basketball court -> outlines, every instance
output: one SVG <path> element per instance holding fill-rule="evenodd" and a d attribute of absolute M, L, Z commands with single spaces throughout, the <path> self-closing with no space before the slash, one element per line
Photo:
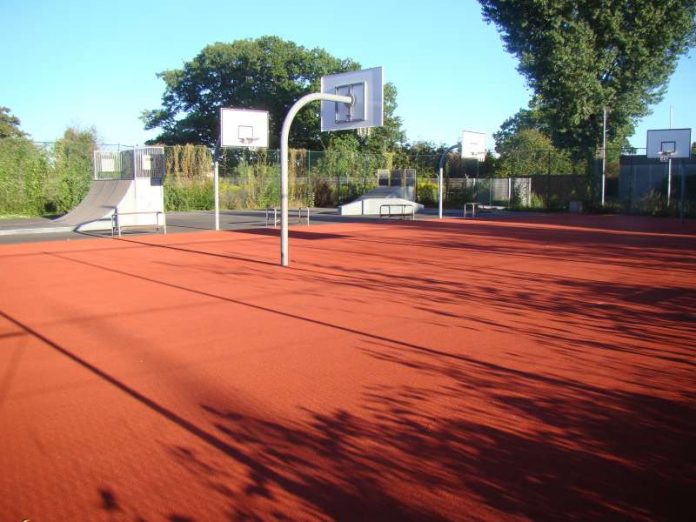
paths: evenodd
<path fill-rule="evenodd" d="M 290 228 L 290 267 L 278 266 L 278 229 L 260 229 L 0 245 L 0 519 L 5 520 L 499 520 L 686 520 L 693 514 L 695 414 L 694 341 L 696 334 L 696 228 L 692 222 L 631 217 L 558 215 L 511 219 L 364 222 Z"/>

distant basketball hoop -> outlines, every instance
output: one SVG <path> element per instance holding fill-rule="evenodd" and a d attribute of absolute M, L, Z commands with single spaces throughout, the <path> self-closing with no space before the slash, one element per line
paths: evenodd
<path fill-rule="evenodd" d="M 266 111 L 243 109 L 222 108 L 220 112 L 220 147 L 268 148 L 269 134 L 269 113 Z"/>
<path fill-rule="evenodd" d="M 215 147 L 214 160 L 214 204 L 215 230 L 220 230 L 219 201 L 219 156 L 221 148 L 245 148 L 254 152 L 257 148 L 267 148 L 269 143 L 269 115 L 268 111 L 248 109 L 220 108 L 220 132 L 219 139 Z"/>
<path fill-rule="evenodd" d="M 673 160 L 686 159 L 691 157 L 691 128 L 684 128 L 682 129 L 655 129 L 647 131 L 646 142 L 646 156 L 667 164 L 667 174 L 666 201 L 668 206 L 670 205 L 672 188 L 672 168 Z M 683 218 L 683 201 L 685 188 L 683 185 L 681 211 Z M 682 175 L 682 184 L 684 184 L 685 177 Z"/>
<path fill-rule="evenodd" d="M 648 158 L 652 158 L 667 162 L 671 159 L 688 159 L 691 155 L 691 128 L 683 129 L 662 129 L 648 130 L 646 140 L 646 154 Z"/>

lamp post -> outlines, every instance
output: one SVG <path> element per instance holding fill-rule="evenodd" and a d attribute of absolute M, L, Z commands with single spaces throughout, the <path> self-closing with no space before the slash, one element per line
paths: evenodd
<path fill-rule="evenodd" d="M 607 116 L 607 110 L 604 106 L 603 113 L 603 135 L 602 158 L 602 173 L 601 196 L 601 206 L 604 207 L 605 205 L 605 198 L 606 176 L 606 138 Z"/>
<path fill-rule="evenodd" d="M 441 155 L 439 162 L 438 169 L 439 173 L 438 182 L 438 215 L 439 219 L 443 219 L 443 175 L 444 165 L 448 156 L 450 152 L 456 149 L 461 147 L 461 143 L 450 147 Z"/>

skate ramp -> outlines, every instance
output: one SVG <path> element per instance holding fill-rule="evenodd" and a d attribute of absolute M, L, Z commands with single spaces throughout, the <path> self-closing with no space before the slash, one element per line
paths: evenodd
<path fill-rule="evenodd" d="M 87 195 L 74 209 L 64 216 L 55 220 L 54 224 L 65 227 L 72 227 L 75 231 L 102 230 L 111 228 L 111 217 L 115 209 L 120 209 L 133 187 L 134 180 L 94 180 Z"/>
<path fill-rule="evenodd" d="M 418 212 L 423 210 L 424 206 L 405 197 L 407 192 L 408 187 L 392 186 L 382 186 L 374 189 L 361 196 L 352 202 L 339 206 L 339 215 L 347 216 L 374 215 L 380 215 L 380 210 L 381 206 L 386 204 L 395 205 L 410 205 L 415 207 L 414 212 Z"/>
<path fill-rule="evenodd" d="M 54 220 L 37 220 L 19 225 L 0 227 L 0 235 L 14 235 L 50 233 L 101 231 L 112 229 L 112 216 L 116 210 L 119 215 L 119 223 L 121 227 L 138 226 L 166 226 L 166 217 L 164 213 L 162 179 L 141 177 L 134 179 L 119 179 L 93 180 L 89 191 L 83 200 L 67 214 Z"/>
<path fill-rule="evenodd" d="M 145 147 L 125 150 L 98 150 L 94 152 L 94 178 L 87 194 L 77 206 L 64 216 L 52 221 L 38 221 L 23 227 L 0 227 L 0 235 L 60 232 L 73 232 L 108 230 L 117 222 L 119 234 L 122 227 L 137 226 L 149 226 L 166 227 L 166 218 L 164 214 L 164 196 L 163 181 L 165 173 L 164 147 Z M 117 211 L 119 219 L 112 221 L 112 217 Z"/>

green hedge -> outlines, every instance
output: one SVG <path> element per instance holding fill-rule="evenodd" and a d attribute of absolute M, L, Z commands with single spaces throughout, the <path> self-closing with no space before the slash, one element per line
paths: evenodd
<path fill-rule="evenodd" d="M 0 138 L 0 215 L 38 216 L 60 214 L 67 212 L 80 202 L 88 192 L 92 176 L 92 158 L 95 147 L 94 131 L 83 131 L 68 129 L 62 139 L 47 147 L 35 144 L 23 137 Z"/>

